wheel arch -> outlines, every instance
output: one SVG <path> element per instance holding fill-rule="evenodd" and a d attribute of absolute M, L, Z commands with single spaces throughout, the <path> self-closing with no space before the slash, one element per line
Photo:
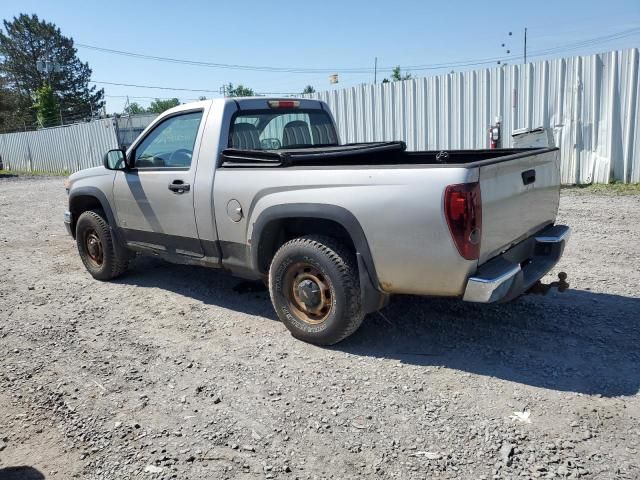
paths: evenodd
<path fill-rule="evenodd" d="M 75 239 L 75 232 L 78 219 L 83 212 L 99 208 L 104 212 L 108 223 L 117 242 L 120 243 L 120 238 L 117 232 L 115 217 L 105 194 L 99 189 L 95 187 L 80 187 L 71 191 L 69 197 L 69 210 L 72 214 L 71 232 Z"/>
<path fill-rule="evenodd" d="M 290 239 L 307 234 L 323 234 L 339 238 L 354 250 L 357 261 L 365 311 L 375 311 L 385 304 L 389 297 L 381 290 L 369 245 L 361 225 L 353 213 L 342 207 L 329 204 L 302 203 L 275 205 L 267 208 L 261 212 L 254 223 L 251 238 L 251 254 L 252 270 L 262 275 L 267 274 L 272 259 L 279 247 Z"/>
<path fill-rule="evenodd" d="M 282 237 L 287 230 L 301 234 L 318 233 L 342 237 L 348 241 L 355 251 L 361 254 L 370 273 L 375 276 L 375 268 L 364 232 L 356 217 L 349 211 L 342 207 L 326 204 L 304 203 L 297 203 L 271 206 L 262 211 L 254 223 L 251 236 L 251 252 L 252 268 L 261 273 L 266 273 L 271 259 L 278 248 L 290 238 Z"/>

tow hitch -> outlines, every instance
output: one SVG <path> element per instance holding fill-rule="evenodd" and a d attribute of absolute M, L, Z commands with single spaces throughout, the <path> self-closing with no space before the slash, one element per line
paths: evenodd
<path fill-rule="evenodd" d="M 559 280 L 546 284 L 542 283 L 539 279 L 526 293 L 532 294 L 545 295 L 553 288 L 557 288 L 559 292 L 563 292 L 567 290 L 570 285 L 566 280 L 568 275 L 564 272 L 560 272 L 558 275 Z"/>

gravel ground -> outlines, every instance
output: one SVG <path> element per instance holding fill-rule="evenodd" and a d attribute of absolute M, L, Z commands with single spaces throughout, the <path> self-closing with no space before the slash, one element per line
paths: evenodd
<path fill-rule="evenodd" d="M 321 348 L 295 341 L 275 318 L 266 291 L 221 272 L 166 264 L 151 258 L 137 258 L 129 274 L 111 284 L 94 281 L 85 270 L 61 222 L 66 197 L 60 178 L 0 179 L 0 478 L 92 479 L 169 478 L 192 479 L 507 478 L 640 478 L 640 196 L 595 196 L 563 191 L 559 220 L 570 224 L 575 232 L 558 269 L 568 273 L 572 289 L 565 293 L 523 297 L 507 305 L 477 306 L 439 299 L 398 297 L 380 314 L 370 315 L 355 336 L 332 348 Z"/>

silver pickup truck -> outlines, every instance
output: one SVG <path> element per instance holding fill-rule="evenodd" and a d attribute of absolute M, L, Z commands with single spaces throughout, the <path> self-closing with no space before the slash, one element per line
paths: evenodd
<path fill-rule="evenodd" d="M 402 141 L 341 145 L 327 104 L 307 99 L 258 98 L 210 100 L 178 106 L 159 116 L 126 151 L 113 149 L 105 155 L 104 166 L 76 172 L 67 181 L 69 206 L 65 216 L 66 227 L 76 241 L 80 256 L 91 276 L 103 281 L 122 275 L 135 252 L 152 254 L 173 262 L 225 269 L 238 276 L 267 282 L 276 313 L 295 337 L 317 344 L 335 344 L 354 332 L 367 314 L 384 306 L 392 293 L 455 297 L 471 302 L 497 302 L 510 300 L 530 289 L 559 261 L 571 229 L 555 224 L 560 190 L 559 157 L 557 148 L 429 151 L 407 152 Z"/>

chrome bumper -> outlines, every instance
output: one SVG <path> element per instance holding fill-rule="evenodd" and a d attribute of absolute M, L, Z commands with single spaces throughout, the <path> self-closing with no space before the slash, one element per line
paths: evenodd
<path fill-rule="evenodd" d="M 72 213 L 68 211 L 64 211 L 64 222 L 66 230 L 69 235 L 74 236 L 72 230 L 71 231 L 72 217 Z"/>
<path fill-rule="evenodd" d="M 475 275 L 469 278 L 463 297 L 463 301 L 483 303 L 502 302 L 511 300 L 525 292 L 549 271 L 560 259 L 571 233 L 570 227 L 563 225 L 555 225 L 544 229 L 497 257 L 491 260 L 479 268 Z"/>

